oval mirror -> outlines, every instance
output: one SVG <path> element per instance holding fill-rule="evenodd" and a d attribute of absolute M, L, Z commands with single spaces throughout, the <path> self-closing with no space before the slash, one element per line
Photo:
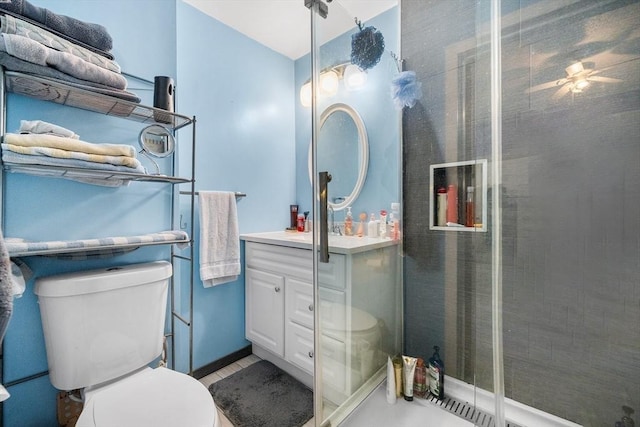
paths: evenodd
<path fill-rule="evenodd" d="M 175 141 L 171 132 L 163 126 L 157 124 L 153 124 L 142 129 L 139 136 L 139 143 L 144 153 L 157 157 L 162 158 L 169 156 L 172 154 L 175 148 Z"/>
<path fill-rule="evenodd" d="M 344 209 L 356 200 L 363 187 L 367 174 L 369 155 L 368 139 L 364 122 L 355 109 L 347 104 L 337 103 L 330 106 L 322 113 L 319 126 L 317 149 L 318 171 L 328 171 L 332 177 L 329 187 L 329 197 L 328 204 L 334 211 Z M 312 181 L 312 151 L 310 143 L 308 161 L 309 177 Z"/>

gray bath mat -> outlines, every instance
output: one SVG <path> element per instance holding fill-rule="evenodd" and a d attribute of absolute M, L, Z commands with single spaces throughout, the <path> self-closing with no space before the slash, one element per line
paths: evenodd
<path fill-rule="evenodd" d="M 269 362 L 262 360 L 251 365 L 209 386 L 209 390 L 213 397 L 217 406 L 236 427 L 300 427 L 313 417 L 313 394 L 311 390 L 288 374 Z"/>

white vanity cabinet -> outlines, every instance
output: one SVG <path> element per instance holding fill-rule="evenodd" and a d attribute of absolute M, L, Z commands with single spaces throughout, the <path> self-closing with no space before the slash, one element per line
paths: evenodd
<path fill-rule="evenodd" d="M 246 337 L 253 343 L 294 365 L 310 375 L 313 373 L 313 325 L 314 313 L 312 287 L 312 252 L 308 250 L 246 241 L 245 252 L 245 279 Z M 345 255 L 332 253 L 330 263 L 319 265 L 319 278 L 323 293 L 333 291 L 332 299 L 340 301 L 343 308 L 345 301 Z M 341 317 L 345 318 L 344 312 Z"/>
<path fill-rule="evenodd" d="M 339 404 L 386 362 L 386 351 L 383 347 L 382 330 L 386 328 L 397 329 L 401 322 L 394 314 L 393 303 L 401 297 L 401 289 L 397 284 L 397 244 L 388 241 L 376 242 L 349 238 L 343 247 L 330 247 L 329 263 L 318 263 L 323 386 L 324 396 Z M 252 342 L 255 354 L 274 363 L 304 383 L 311 387 L 315 356 L 314 341 L 314 318 L 312 254 L 309 242 L 299 240 L 304 236 L 294 234 L 291 241 L 274 239 L 275 234 L 258 233 L 241 237 L 245 242 L 246 338 Z M 375 335 L 371 348 L 364 349 L 360 327 L 364 322 L 374 329 L 380 329 L 380 334 Z M 357 243 L 359 247 L 345 247 Z"/>

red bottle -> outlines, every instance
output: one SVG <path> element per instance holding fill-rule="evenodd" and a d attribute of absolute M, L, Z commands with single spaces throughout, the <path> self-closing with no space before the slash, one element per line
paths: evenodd
<path fill-rule="evenodd" d="M 457 224 L 458 222 L 458 198 L 457 189 L 456 185 L 450 184 L 447 190 L 447 222 Z"/>

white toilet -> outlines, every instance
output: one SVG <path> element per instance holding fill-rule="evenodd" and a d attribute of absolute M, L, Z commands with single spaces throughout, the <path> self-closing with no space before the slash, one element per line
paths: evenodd
<path fill-rule="evenodd" d="M 219 427 L 217 411 L 212 397 L 204 385 L 188 375 L 160 367 L 151 369 L 148 365 L 158 358 L 162 351 L 168 284 L 172 271 L 171 264 L 165 261 L 44 277 L 36 280 L 35 291 L 39 299 L 51 383 L 59 390 L 83 389 L 84 407 L 75 427 L 177 427 Z"/>
<path fill-rule="evenodd" d="M 348 385 L 336 384 L 339 389 L 345 389 L 347 396 L 353 393 L 383 365 L 386 359 L 382 359 L 381 340 L 381 329 L 378 319 L 364 310 L 354 307 L 347 307 L 340 303 L 322 301 L 321 318 L 323 335 L 322 340 L 322 346 L 327 354 L 323 362 L 330 372 L 344 372 L 337 366 L 345 364 L 349 367 L 347 382 Z M 340 403 L 344 400 L 340 398 L 333 403 Z M 349 315 L 348 322 L 344 315 Z"/>

